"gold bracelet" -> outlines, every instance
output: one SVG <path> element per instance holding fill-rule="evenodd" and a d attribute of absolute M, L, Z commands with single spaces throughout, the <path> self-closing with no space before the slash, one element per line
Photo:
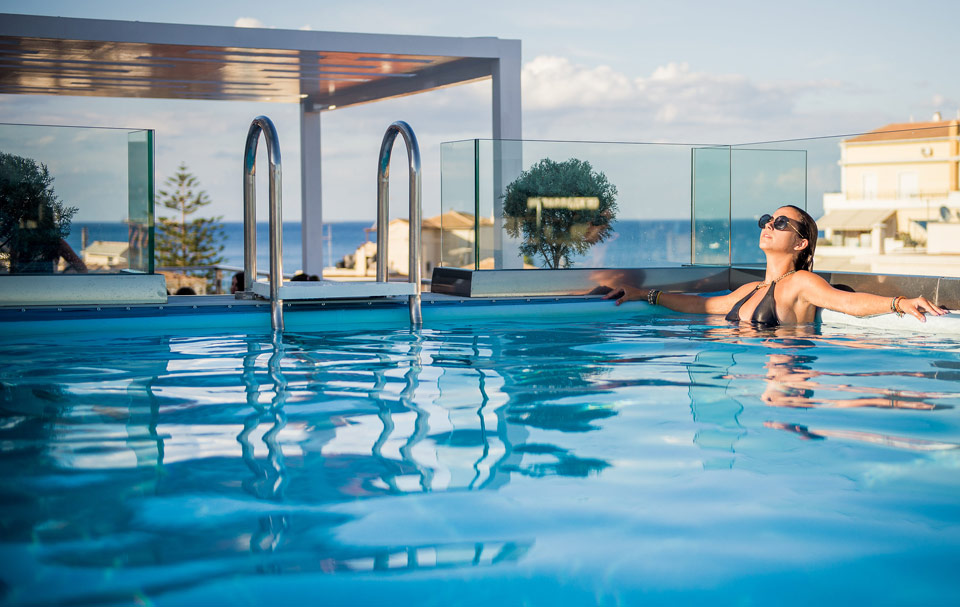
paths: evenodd
<path fill-rule="evenodd" d="M 659 291 L 658 289 L 657 294 L 655 300 L 655 305 L 660 305 L 660 299 L 662 295 L 662 291 Z"/>

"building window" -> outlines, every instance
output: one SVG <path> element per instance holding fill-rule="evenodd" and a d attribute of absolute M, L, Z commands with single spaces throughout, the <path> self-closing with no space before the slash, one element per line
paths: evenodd
<path fill-rule="evenodd" d="M 877 175 L 874 173 L 867 173 L 862 175 L 862 183 L 863 199 L 873 200 L 877 198 L 878 182 Z"/>
<path fill-rule="evenodd" d="M 912 198 L 918 196 L 919 184 L 918 174 L 914 172 L 902 172 L 898 174 L 898 198 L 902 199 L 907 198 Z"/>

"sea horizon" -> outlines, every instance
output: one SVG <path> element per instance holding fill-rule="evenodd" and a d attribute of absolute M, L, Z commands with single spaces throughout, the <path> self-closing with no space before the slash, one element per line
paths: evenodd
<path fill-rule="evenodd" d="M 635 267 L 653 264 L 672 266 L 690 263 L 690 219 L 625 219 L 614 222 L 612 232 L 606 241 L 595 245 L 583 255 L 575 256 L 573 267 Z M 333 266 L 347 255 L 351 254 L 368 239 L 366 231 L 375 224 L 369 221 L 342 221 L 324 223 L 323 261 L 324 267 Z M 83 227 L 88 229 L 88 243 L 96 240 L 113 241 L 127 241 L 127 224 L 120 222 L 74 222 L 66 240 L 76 252 L 80 252 Z M 733 221 L 733 241 L 736 261 L 748 263 L 761 260 L 756 246 L 757 230 L 755 221 L 751 219 Z M 301 222 L 288 221 L 283 224 L 282 254 L 284 274 L 292 274 L 302 269 L 301 236 Z M 243 268 L 243 222 L 223 222 L 225 238 L 223 253 L 224 265 Z M 267 222 L 257 222 L 257 249 L 258 267 L 267 268 L 269 255 L 268 228 Z"/>

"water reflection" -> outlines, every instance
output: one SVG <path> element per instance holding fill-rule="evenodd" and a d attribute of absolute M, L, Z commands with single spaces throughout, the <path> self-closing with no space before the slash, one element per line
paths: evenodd
<path fill-rule="evenodd" d="M 434 367 L 426 373 L 432 384 L 424 386 L 424 361 L 444 347 L 420 334 L 407 332 L 347 344 L 339 337 L 245 338 L 212 344 L 176 339 L 152 341 L 149 365 L 119 354 L 135 343 L 116 343 L 116 358 L 102 358 L 86 372 L 71 358 L 58 364 L 58 382 L 37 377 L 37 371 L 5 373 L 0 393 L 5 432 L 16 436 L 29 468 L 15 468 L 9 442 L 3 452 L 2 507 L 7 530 L 3 542 L 30 542 L 39 564 L 77 567 L 91 571 L 120 569 L 146 592 L 160 592 L 163 582 L 144 578 L 128 568 L 208 562 L 246 551 L 268 560 L 232 566 L 215 576 L 251 572 L 346 572 L 482 566 L 521 558 L 533 543 L 530 539 L 484 538 L 397 544 L 386 535 L 375 545 L 363 547 L 338 542 L 333 531 L 356 517 L 327 511 L 325 505 L 352 499 L 406 493 L 494 488 L 508 482 L 513 441 L 524 439 L 523 433 L 509 430 L 499 397 L 492 404 L 486 386 L 492 370 L 476 369 L 468 407 L 443 408 L 443 384 Z M 117 598 L 88 593 L 78 602 L 103 603 Z M 211 575 L 200 576 L 178 582 L 187 585 L 210 581 Z M 477 341 L 470 349 L 476 357 L 485 346 Z M 12 480 L 19 476 L 29 481 L 20 489 Z M 463 397 L 460 377 L 453 392 Z M 234 449 L 224 440 L 232 431 Z M 245 475 L 233 464 L 242 461 Z"/>
<path fill-rule="evenodd" d="M 283 572 L 342 573 L 477 567 L 524 559 L 544 533 L 501 520 L 491 526 L 483 498 L 498 494 L 555 497 L 558 486 L 589 496 L 634 482 L 669 482 L 669 476 L 655 476 L 669 465 L 673 475 L 690 461 L 698 468 L 762 467 L 802 443 L 823 450 L 840 441 L 915 453 L 956 449 L 955 434 L 922 435 L 931 418 L 953 407 L 960 365 L 952 359 L 901 358 L 897 369 L 869 360 L 850 372 L 850 350 L 807 328 L 770 332 L 665 320 L 651 326 L 632 323 L 513 330 L 486 327 L 247 336 L 118 339 L 89 348 L 12 348 L 0 369 L 0 515 L 4 547 L 17 547 L 31 559 L 35 590 L 50 603 L 77 592 L 42 588 L 46 567 L 68 566 L 91 582 L 113 576 L 149 594 L 163 592 L 175 577 L 181 586 L 204 584 L 212 578 Z M 434 517 L 412 540 L 400 512 L 411 504 Z M 202 564 L 208 570 L 175 576 L 172 571 Z M 86 594 L 78 602 L 107 602 L 102 595 Z M 872 356 L 871 347 L 859 347 L 858 355 Z"/>
<path fill-rule="evenodd" d="M 831 438 L 843 440 L 855 441 L 914 451 L 939 451 L 960 449 L 958 444 L 938 441 L 868 432 L 819 428 L 809 428 L 803 425 L 780 422 L 764 422 L 765 427 L 792 432 L 804 439 L 824 439 Z"/>
<path fill-rule="evenodd" d="M 517 472 L 530 477 L 558 476 L 585 477 L 598 473 L 612 465 L 603 459 L 577 457 L 569 451 L 552 445 L 527 444 L 515 447 L 517 453 L 546 456 L 547 461 L 535 461 L 521 465 L 517 464 L 505 466 L 505 469 Z"/>
<path fill-rule="evenodd" d="M 688 390 L 692 419 L 699 425 L 692 441 L 711 454 L 703 458 L 704 468 L 731 468 L 735 460 L 734 456 L 736 444 L 747 433 L 739 419 L 744 407 L 738 399 L 730 397 L 728 393 L 732 379 L 728 371 L 735 366 L 734 352 L 726 351 L 706 351 L 696 355 L 694 363 L 687 366 L 690 383 Z"/>
<path fill-rule="evenodd" d="M 951 404 L 936 402 L 954 397 L 957 392 L 930 390 L 926 381 L 923 390 L 911 389 L 904 386 L 908 379 L 956 381 L 957 376 L 948 371 L 892 370 L 850 371 L 848 361 L 819 361 L 818 349 L 835 344 L 837 340 L 822 337 L 813 326 L 781 327 L 771 331 L 750 326 L 708 326 L 703 335 L 705 339 L 718 341 L 730 346 L 719 352 L 702 352 L 688 369 L 691 380 L 689 392 L 694 420 L 705 424 L 697 432 L 694 442 L 709 452 L 717 452 L 703 459 L 704 467 L 733 467 L 738 443 L 748 432 L 738 417 L 756 398 L 766 406 L 790 409 L 900 409 L 921 412 L 953 408 Z M 811 428 L 809 424 L 767 420 L 762 427 L 791 432 L 807 440 L 837 439 L 915 451 L 950 450 L 960 448 L 959 444 L 853 428 Z M 854 345 L 859 350 L 888 349 L 890 345 L 861 340 Z M 930 361 L 935 366 L 951 368 L 953 361 Z M 751 389 L 759 381 L 760 390 Z M 762 373 L 751 372 L 760 366 Z M 837 366 L 845 370 L 830 371 Z"/>
<path fill-rule="evenodd" d="M 320 445 L 327 479 L 338 486 L 341 493 L 356 496 L 443 490 L 496 488 L 509 481 L 509 474 L 523 469 L 521 459 L 542 459 L 542 454 L 513 448 L 526 442 L 531 429 L 585 432 L 598 429 L 590 423 L 616 414 L 609 407 L 578 403 L 556 403 L 564 398 L 597 391 L 594 378 L 603 374 L 603 367 L 580 369 L 571 364 L 551 368 L 512 363 L 520 349 L 528 360 L 539 357 L 559 359 L 562 354 L 548 348 L 543 340 L 530 340 L 522 345 L 509 336 L 446 332 L 441 336 L 428 331 L 365 337 L 356 335 L 294 336 L 287 338 L 296 345 L 296 372 L 305 374 L 310 387 L 333 404 L 350 410 L 331 416 L 333 435 Z M 573 464 L 579 457 L 564 447 L 549 445 L 562 465 L 539 469 L 541 474 L 560 474 L 580 469 Z M 365 353 L 362 366 L 355 361 L 358 352 Z M 377 410 L 371 412 L 365 403 L 374 403 Z M 602 463 L 592 462 L 594 469 L 603 469 Z M 337 471 L 348 472 L 338 479 Z"/>
<path fill-rule="evenodd" d="M 276 332 L 273 337 L 273 347 L 268 360 L 268 371 L 273 390 L 273 396 L 268 406 L 262 406 L 259 401 L 259 387 L 255 371 L 257 357 L 263 352 L 260 344 L 247 342 L 248 353 L 243 360 L 243 381 L 248 404 L 253 410 L 244 420 L 243 429 L 237 437 L 241 450 L 243 461 L 254 475 L 242 482 L 243 489 L 258 499 L 282 501 L 284 488 L 288 481 L 283 452 L 277 438 L 286 425 L 286 417 L 283 407 L 286 397 L 287 383 L 281 367 L 284 351 L 282 336 Z M 272 552 L 277 549 L 284 534 L 290 525 L 288 514 L 273 514 L 259 518 L 257 531 L 252 534 L 250 540 L 250 552 Z M 262 425 L 268 426 L 261 439 L 268 452 L 264 461 L 258 461 L 255 456 L 255 449 L 251 439 L 255 430 Z"/>
<path fill-rule="evenodd" d="M 768 354 L 766 366 L 766 388 L 760 398 L 770 406 L 806 408 L 827 406 L 841 408 L 862 407 L 881 407 L 929 410 L 938 407 L 930 400 L 950 395 L 945 393 L 920 392 L 909 390 L 874 387 L 859 385 L 822 383 L 818 378 L 911 377 L 924 377 L 921 373 L 879 371 L 855 373 L 839 373 L 813 370 L 812 365 L 817 359 L 814 355 Z M 851 398 L 833 398 L 826 396 L 815 397 L 817 389 L 848 394 Z"/>

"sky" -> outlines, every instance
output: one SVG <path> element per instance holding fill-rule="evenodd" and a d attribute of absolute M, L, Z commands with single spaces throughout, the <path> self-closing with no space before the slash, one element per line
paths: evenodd
<path fill-rule="evenodd" d="M 454 2 L 296 1 L 208 3 L 173 0 L 162 2 L 0 0 L 0 12 L 209 25 L 450 36 L 489 36 L 522 40 L 523 135 L 525 139 L 735 144 L 838 135 L 868 131 L 888 123 L 929 119 L 936 110 L 949 119 L 960 113 L 960 81 L 958 77 L 960 2 L 950 1 L 775 3 L 767 1 L 695 2 L 622 2 L 514 1 Z M 213 200 L 210 211 L 232 221 L 242 219 L 240 162 L 246 129 L 254 115 L 267 114 L 277 125 L 284 154 L 284 216 L 288 221 L 300 218 L 299 118 L 296 106 L 286 104 L 0 95 L 3 122 L 155 128 L 158 185 L 184 161 Z M 375 161 L 383 131 L 393 120 L 404 119 L 416 130 L 423 154 L 425 218 L 440 212 L 440 143 L 491 136 L 490 83 L 482 82 L 322 114 L 324 220 L 372 220 L 375 216 Z M 824 189 L 832 188 L 834 161 L 823 155 Z M 406 187 L 393 171 L 395 196 L 405 196 Z M 407 202 L 397 198 L 391 205 L 402 216 Z M 266 218 L 264 183 L 258 213 Z M 820 147 L 833 151 L 838 140 L 829 140 Z M 811 209 L 819 208 L 818 194 L 811 194 Z"/>

